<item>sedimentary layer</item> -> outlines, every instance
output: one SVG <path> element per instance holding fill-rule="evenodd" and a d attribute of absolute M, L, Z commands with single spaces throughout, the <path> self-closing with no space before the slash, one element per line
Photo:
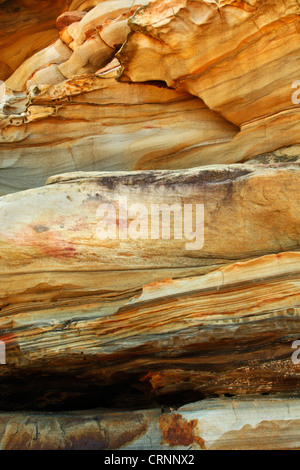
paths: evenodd
<path fill-rule="evenodd" d="M 181 93 L 151 85 L 117 83 L 115 77 L 119 67 L 112 65 L 112 70 L 98 75 L 90 75 L 67 80 L 60 84 L 49 86 L 45 85 L 34 88 L 29 94 L 17 93 L 7 94 L 6 104 L 9 114 L 3 114 L 0 123 L 0 163 L 1 167 L 0 182 L 0 195 L 37 186 L 43 186 L 47 178 L 58 173 L 71 171 L 118 170 L 135 170 L 145 168 L 184 167 L 186 162 L 194 162 L 202 145 L 206 148 L 211 146 L 222 155 L 222 149 L 237 133 L 236 127 L 208 109 L 202 101 L 185 92 Z"/>
<path fill-rule="evenodd" d="M 66 12 L 58 18 L 56 40 L 23 62 L 6 81 L 6 93 L 1 103 L 0 138 L 0 166 L 1 170 L 0 195 L 42 185 L 49 175 L 70 171 L 180 169 L 211 164 L 231 164 L 299 144 L 299 104 L 292 99 L 298 79 L 299 5 L 296 1 L 269 0 L 265 2 L 257 0 L 250 3 L 226 1 L 219 3 L 183 0 L 151 2 L 140 0 L 134 1 L 103 1 L 96 5 L 79 2 L 78 10 Z"/>
<path fill-rule="evenodd" d="M 1 337 L 7 346 L 7 366 L 1 366 L 1 406 L 33 406 L 39 408 L 74 404 L 85 397 L 108 404 L 119 403 L 121 394 L 136 403 L 195 393 L 199 397 L 223 393 L 257 393 L 282 392 L 297 393 L 299 384 L 298 368 L 292 361 L 292 342 L 297 339 L 299 320 L 299 223 L 298 219 L 299 165 L 262 167 L 235 166 L 173 172 L 62 175 L 51 179 L 46 187 L 3 197 L 0 202 L 1 224 Z M 186 204 L 193 208 L 194 224 L 197 207 L 204 207 L 204 232 L 199 231 L 196 238 L 173 239 L 174 224 L 170 216 L 170 237 L 151 239 L 152 205 L 169 203 L 178 205 L 175 212 Z M 107 229 L 115 222 L 118 229 L 116 238 L 103 237 L 105 211 L 115 209 L 116 218 L 110 213 Z M 167 230 L 169 217 L 162 222 L 162 230 Z M 15 380 L 14 395 L 10 391 Z M 125 205 L 129 215 L 124 217 Z M 199 244 L 190 249 L 194 241 Z"/>
<path fill-rule="evenodd" d="M 300 446 L 299 436 L 300 410 L 298 399 L 253 397 L 252 399 L 220 399 L 208 400 L 187 405 L 175 410 L 163 410 L 157 409 L 128 412 L 110 412 L 106 410 L 44 414 L 40 413 L 0 413 L 0 449 L 5 450 L 115 450 L 183 450 L 187 451 L 196 450 L 298 450 Z M 180 455 L 172 453 L 162 455 L 151 454 L 149 463 L 155 465 L 158 457 L 165 459 L 164 464 L 176 463 L 193 462 L 193 455 Z M 110 463 L 124 464 L 130 462 L 125 454 L 106 454 L 104 458 L 110 458 Z M 126 461 L 116 460 L 125 457 Z"/>

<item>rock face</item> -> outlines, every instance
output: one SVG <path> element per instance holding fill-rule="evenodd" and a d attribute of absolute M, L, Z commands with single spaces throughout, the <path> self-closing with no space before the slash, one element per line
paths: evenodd
<path fill-rule="evenodd" d="M 245 165 L 207 168 L 173 172 L 121 173 L 61 175 L 50 179 L 46 187 L 2 197 L 0 203 L 1 222 L 0 249 L 2 288 L 0 329 L 7 348 L 7 365 L 1 367 L 1 407 L 12 406 L 11 384 L 16 377 L 27 399 L 26 406 L 41 408 L 52 405 L 46 401 L 50 389 L 59 390 L 57 377 L 64 374 L 63 387 L 52 401 L 59 405 L 73 403 L 73 375 L 84 378 L 76 388 L 77 397 L 85 397 L 87 392 L 101 397 L 101 404 L 114 398 L 118 403 L 129 381 L 129 390 L 138 389 L 141 395 L 135 401 L 189 392 L 204 396 L 224 393 L 297 392 L 299 382 L 298 367 L 292 363 L 292 342 L 297 339 L 299 317 L 299 253 L 288 250 L 299 250 L 299 165 L 288 166 L 261 169 Z M 192 208 L 191 222 L 198 228 L 192 237 L 184 238 L 192 230 L 187 225 L 186 207 Z M 154 210 L 157 206 L 163 213 L 156 236 Z M 107 223 L 102 224 L 102 216 L 112 208 L 115 212 L 115 221 L 111 211 Z M 178 237 L 178 216 L 184 227 L 184 234 Z M 163 211 L 163 203 L 172 203 L 169 213 Z M 106 236 L 117 226 L 116 236 Z M 42 398 L 45 382 L 48 391 Z M 15 405 L 18 409 L 23 404 L 17 401 Z M 204 214 L 198 211 L 204 204 Z M 174 211 L 174 223 L 170 211 Z"/>
<path fill-rule="evenodd" d="M 0 448 L 5 449 L 228 449 L 299 449 L 299 419 L 300 211 L 300 141 L 298 76 L 300 16 L 299 1 L 290 0 L 211 1 L 205 0 L 88 0 L 52 1 L 18 0 L 0 3 L 0 80 L 0 140 Z"/>
<path fill-rule="evenodd" d="M 267 1 L 213 3 L 204 1 L 161 1 L 148 4 L 148 0 L 125 1 L 103 1 L 93 8 L 80 4 L 80 11 L 68 11 L 57 19 L 57 41 L 26 60 L 6 81 L 6 95 L 2 103 L 0 129 L 0 166 L 3 176 L 0 181 L 0 194 L 40 186 L 52 174 L 74 171 L 176 169 L 219 163 L 226 164 L 234 163 L 300 143 L 299 106 L 292 101 L 292 85 L 298 78 L 299 6 L 297 2 Z M 47 157 L 51 147 L 51 160 Z"/>
<path fill-rule="evenodd" d="M 0 193 L 4 194 L 14 191 L 43 185 L 48 177 L 61 172 L 104 169 L 109 170 L 135 170 L 143 168 L 159 167 L 177 165 L 181 168 L 180 158 L 193 160 L 199 149 L 199 139 L 220 148 L 236 134 L 236 127 L 206 108 L 202 101 L 185 92 L 179 93 L 173 90 L 147 85 L 118 83 L 114 77 L 119 68 L 112 65 L 113 69 L 93 76 L 89 75 L 68 80 L 56 85 L 33 88 L 28 95 L 14 93 L 7 97 L 6 106 L 14 110 L 14 115 L 4 115 L 0 128 L 2 143 L 0 150 L 0 158 L 2 169 L 0 176 Z M 171 152 L 173 156 L 169 164 L 167 157 Z M 51 157 L 49 160 L 49 148 L 51 148 Z"/>
<path fill-rule="evenodd" d="M 259 398 L 250 399 L 221 399 L 209 400 L 182 407 L 175 411 L 163 412 L 159 409 L 128 412 L 110 412 L 102 410 L 87 412 L 45 414 L 39 413 L 0 413 L 0 449 L 5 450 L 13 450 L 17 448 L 21 450 L 111 450 L 119 449 L 126 450 L 182 450 L 298 450 L 300 445 L 298 429 L 300 422 L 300 408 L 298 399 Z M 152 465 L 156 460 L 155 453 L 151 458 Z"/>
<path fill-rule="evenodd" d="M 247 159 L 256 151 L 249 144 L 255 140 L 264 153 L 299 141 L 299 107 L 294 107 L 291 98 L 291 88 L 298 75 L 298 52 L 297 41 L 299 40 L 300 8 L 298 1 L 266 0 L 254 0 L 250 2 L 226 0 L 218 2 L 180 0 L 171 3 L 167 0 L 152 2 L 147 8 L 138 11 L 130 20 L 130 27 L 134 31 L 118 55 L 124 68 L 121 79 L 143 82 L 149 80 L 163 80 L 172 88 L 186 90 L 202 99 L 210 109 L 219 113 L 226 119 L 240 128 L 239 138 L 245 145 L 239 145 L 239 158 Z M 250 141 L 242 138 L 251 134 Z M 181 40 L 183 30 L 185 39 Z"/>
<path fill-rule="evenodd" d="M 0 0 L 0 20 L 1 24 L 0 35 L 0 48 L 1 52 L 0 67 L 0 80 L 6 80 L 25 60 L 29 58 L 36 52 L 51 44 L 57 37 L 57 30 L 55 26 L 56 19 L 59 15 L 67 10 L 83 10 L 93 8 L 98 2 L 98 0 L 43 0 L 42 5 L 40 0 Z"/>

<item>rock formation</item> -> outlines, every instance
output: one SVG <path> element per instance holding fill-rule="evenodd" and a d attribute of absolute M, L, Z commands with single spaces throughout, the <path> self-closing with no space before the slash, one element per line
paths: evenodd
<path fill-rule="evenodd" d="M 35 375 L 42 368 L 49 387 L 59 387 L 52 377 L 64 373 L 64 392 L 58 400 L 72 400 L 72 373 L 85 375 L 77 389 L 77 395 L 85 394 L 86 388 L 95 385 L 104 403 L 108 390 L 130 378 L 130 387 L 146 388 L 145 394 L 165 394 L 194 391 L 206 397 L 212 394 L 287 391 L 296 392 L 299 376 L 291 360 L 291 343 L 296 340 L 299 309 L 299 253 L 290 250 L 299 250 L 299 165 L 258 169 L 245 165 L 209 167 L 197 170 L 107 174 L 78 173 L 53 177 L 46 187 L 2 197 L 0 203 L 1 222 L 0 249 L 2 279 L 1 314 L 0 328 L 7 347 L 8 366 L 1 366 L 2 407 L 6 407 L 7 394 L 12 380 L 18 376 L 24 393 L 29 376 L 29 389 L 39 390 L 39 400 L 47 406 L 46 396 L 42 401 Z M 187 239 L 187 214 L 181 215 L 185 233 L 177 240 L 171 214 L 164 214 L 160 229 L 164 238 L 153 239 L 153 207 L 163 208 L 163 204 L 171 201 L 175 218 L 178 208 L 191 206 L 193 225 L 199 223 L 197 208 L 204 204 L 204 231 L 197 231 Z M 99 209 L 103 205 L 115 208 L 116 238 L 107 238 Z M 67 363 L 72 370 L 69 384 Z M 135 238 L 132 231 L 138 217 Z M 163 233 L 169 226 L 170 238 Z M 139 214 L 142 204 L 146 211 Z"/>
<path fill-rule="evenodd" d="M 101 2 L 89 11 L 72 11 L 59 17 L 57 23 L 57 41 L 25 61 L 6 81 L 6 95 L 2 104 L 2 121 L 0 125 L 0 168 L 4 169 L 0 185 L 0 194 L 43 185 L 49 175 L 67 171 L 130 170 L 188 168 L 201 165 L 235 163 L 299 143 L 299 106 L 292 101 L 292 85 L 298 78 L 299 4 L 293 1 L 271 0 L 264 2 L 257 0 L 250 3 L 226 1 L 219 3 L 200 1 L 161 1 L 149 3 L 145 0 L 127 1 L 114 0 Z M 48 158 L 49 146 L 52 158 Z"/>
<path fill-rule="evenodd" d="M 6 82 L 0 87 L 0 344 L 5 346 L 5 359 L 0 357 L 0 447 L 4 449 L 262 449 L 300 448 L 299 421 L 300 366 L 295 356 L 299 347 L 300 283 L 300 156 L 299 100 L 294 98 L 299 76 L 300 5 L 294 0 L 209 1 L 205 0 L 72 0 L 44 2 L 43 9 L 35 0 L 0 2 L 0 78 Z"/>
<path fill-rule="evenodd" d="M 164 450 L 264 450 L 267 436 L 269 450 L 299 450 L 299 431 L 300 417 L 299 400 L 295 399 L 263 398 L 255 397 L 251 399 L 231 399 L 209 400 L 184 406 L 175 411 L 158 409 L 126 412 L 109 412 L 105 409 L 92 412 L 47 414 L 43 413 L 4 413 L 0 415 L 0 449 L 5 450 L 13 450 L 17 448 L 23 450 L 107 450 L 123 449 L 129 451 L 126 455 L 133 455 L 132 450 L 140 449 L 145 450 Z M 156 464 L 156 455 L 152 452 L 149 457 L 152 465 Z M 175 457 L 174 452 L 165 457 Z M 186 462 L 191 461 L 190 455 Z"/>
<path fill-rule="evenodd" d="M 97 5 L 98 0 L 43 0 L 42 7 L 40 0 L 0 0 L 0 16 L 1 20 L 0 41 L 1 58 L 0 61 L 0 79 L 5 80 L 27 59 L 53 42 L 57 38 L 56 20 L 59 15 L 67 10 L 78 10 L 81 12 L 92 8 Z"/>

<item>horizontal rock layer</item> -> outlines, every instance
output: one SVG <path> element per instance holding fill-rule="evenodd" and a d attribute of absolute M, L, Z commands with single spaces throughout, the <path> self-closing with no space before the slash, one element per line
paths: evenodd
<path fill-rule="evenodd" d="M 299 381 L 298 367 L 292 363 L 292 342 L 297 339 L 299 319 L 299 223 L 297 217 L 299 178 L 298 164 L 290 167 L 267 167 L 263 169 L 245 165 L 173 172 L 65 175 L 51 179 L 46 187 L 3 197 L 0 202 L 1 225 L 0 244 L 2 293 L 0 326 L 1 338 L 7 345 L 7 365 L 1 367 L 1 407 L 46 407 L 72 406 L 88 394 L 93 403 L 118 404 L 122 389 L 123 402 L 138 403 L 166 400 L 170 397 L 209 396 L 216 393 L 248 393 L 280 391 L 297 392 Z M 204 244 L 194 250 L 187 249 L 188 240 L 162 239 L 98 239 L 96 230 L 102 216 L 96 214 L 100 204 L 111 204 L 116 208 L 118 228 L 124 225 L 125 218 L 119 210 L 127 197 L 128 209 L 134 203 L 143 204 L 150 212 L 139 221 L 143 226 L 150 213 L 151 204 L 177 204 L 204 205 Z M 132 212 L 127 222 L 129 228 L 135 217 Z M 216 271 L 218 265 L 229 265 Z M 204 277 L 198 275 L 211 271 Z"/>
<path fill-rule="evenodd" d="M 0 2 L 0 15 L 1 19 L 0 42 L 1 55 L 0 64 L 0 80 L 6 80 L 26 59 L 30 57 L 36 52 L 51 44 L 57 38 L 56 19 L 65 10 L 89 9 L 97 5 L 98 0 L 44 0 L 42 7 L 40 0 L 11 0 Z"/>
<path fill-rule="evenodd" d="M 57 85 L 40 87 L 33 90 L 30 96 L 11 94 L 6 105 L 14 114 L 4 115 L 0 125 L 0 163 L 1 167 L 0 180 L 0 194 L 43 185 L 48 177 L 61 172 L 104 169 L 109 170 L 133 170 L 155 167 L 185 166 L 185 161 L 194 162 L 203 144 L 203 153 L 212 146 L 215 152 L 220 151 L 230 142 L 236 133 L 236 127 L 208 109 L 202 101 L 186 93 L 178 93 L 172 90 L 149 85 L 117 83 L 114 78 L 104 73 L 99 76 L 88 76 L 69 80 Z"/>
<path fill-rule="evenodd" d="M 0 449 L 5 450 L 114 450 L 194 450 L 298 450 L 300 446 L 298 429 L 300 421 L 299 399 L 254 397 L 253 399 L 221 399 L 207 400 L 182 407 L 177 410 L 163 412 L 159 409 L 131 412 L 110 412 L 103 410 L 83 412 L 46 414 L 30 413 L 19 414 L 15 413 L 0 414 Z M 156 455 L 151 456 L 151 464 L 156 463 Z M 164 454 L 167 459 L 180 456 Z M 125 454 L 113 457 L 125 457 Z"/>
<path fill-rule="evenodd" d="M 281 0 L 256 1 L 251 3 L 226 1 L 218 3 L 185 0 L 150 2 L 146 0 L 126 1 L 113 0 L 93 5 L 88 2 L 78 4 L 79 10 L 65 13 L 57 19 L 57 40 L 22 63 L 6 82 L 6 93 L 0 109 L 0 194 L 41 186 L 50 175 L 70 171 L 181 169 L 210 164 L 228 164 L 245 161 L 254 157 L 300 143 L 299 106 L 292 101 L 294 83 L 298 80 L 299 4 L 293 1 L 285 3 Z"/>

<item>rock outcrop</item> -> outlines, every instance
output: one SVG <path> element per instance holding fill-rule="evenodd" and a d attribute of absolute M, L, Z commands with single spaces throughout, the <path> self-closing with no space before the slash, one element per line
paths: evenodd
<path fill-rule="evenodd" d="M 264 2 L 257 0 L 251 3 L 226 1 L 219 3 L 186 0 L 150 2 L 146 0 L 126 1 L 103 1 L 88 11 L 70 11 L 57 18 L 57 41 L 24 62 L 6 82 L 6 95 L 1 106 L 0 139 L 0 168 L 4 169 L 0 189 L 0 194 L 40 186 L 51 174 L 74 171 L 176 169 L 219 163 L 231 164 L 298 144 L 300 140 L 299 106 L 292 101 L 292 85 L 298 78 L 299 4 L 293 1 L 271 0 Z"/>
<path fill-rule="evenodd" d="M 43 0 L 42 6 L 40 0 L 0 0 L 0 20 L 1 24 L 0 35 L 0 48 L 1 52 L 0 61 L 0 80 L 5 80 L 27 59 L 37 52 L 50 45 L 57 37 L 56 18 L 64 12 L 76 10 L 83 11 L 91 9 L 100 2 L 97 0 Z"/>
<path fill-rule="evenodd" d="M 119 449 L 129 451 L 138 450 L 150 450 L 149 458 L 152 465 L 156 463 L 157 457 L 153 451 L 161 450 L 174 451 L 170 454 L 160 454 L 160 458 L 167 458 L 166 462 L 175 459 L 175 463 L 184 459 L 173 452 L 177 450 L 184 450 L 190 453 L 194 450 L 298 450 L 300 445 L 299 435 L 300 407 L 298 399 L 287 399 L 255 397 L 251 399 L 220 399 L 208 400 L 181 407 L 177 411 L 159 409 L 125 412 L 109 412 L 105 410 L 98 410 L 82 412 L 46 413 L 0 413 L 0 449 L 5 450 L 13 450 L 17 448 L 21 450 L 114 450 Z M 194 462 L 193 456 L 189 455 L 187 461 Z M 122 459 L 122 454 L 114 457 Z M 109 454 L 110 462 L 114 455 Z"/>
<path fill-rule="evenodd" d="M 2 167 L 0 177 L 0 194 L 44 185 L 46 179 L 54 174 L 71 171 L 120 170 L 137 170 L 142 168 L 184 166 L 183 160 L 193 161 L 199 152 L 199 140 L 221 150 L 225 142 L 230 142 L 237 131 L 235 126 L 207 108 L 202 101 L 185 92 L 179 93 L 173 90 L 147 85 L 118 83 L 114 77 L 119 69 L 118 65 L 112 64 L 112 68 L 96 75 L 89 75 L 67 80 L 57 85 L 33 87 L 28 95 L 13 93 L 8 95 L 5 106 L 14 114 L 4 115 L 0 127 L 2 142 L 0 149 L 0 160 Z"/>
<path fill-rule="evenodd" d="M 299 449 L 300 343 L 299 339 L 300 311 L 300 175 L 299 74 L 300 5 L 296 0 L 78 0 L 50 1 L 22 0 L 0 1 L 0 81 L 0 130 L 0 449 L 160 449 L 164 450 L 217 449 Z"/>
<path fill-rule="evenodd" d="M 40 408 L 73 402 L 73 374 L 82 378 L 76 388 L 76 396 L 83 398 L 87 391 L 105 403 L 106 398 L 120 400 L 129 381 L 129 390 L 140 389 L 141 400 L 189 392 L 204 396 L 226 393 L 287 392 L 296 393 L 299 382 L 298 367 L 292 363 L 292 342 L 297 340 L 299 316 L 299 177 L 299 166 L 295 164 L 288 167 L 256 168 L 248 165 L 217 167 L 171 172 L 84 174 L 63 175 L 50 179 L 46 187 L 2 197 L 0 201 L 1 226 L 0 249 L 2 284 L 0 329 L 7 348 L 7 365 L 0 368 L 1 407 L 12 406 L 11 384 L 17 376 L 27 406 Z M 59 389 L 57 377 L 63 375 L 62 390 L 48 401 L 49 389 Z M 162 220 L 155 226 L 154 208 L 162 211 Z M 186 206 L 192 209 L 190 222 L 196 227 L 195 234 L 187 218 Z M 178 231 L 179 217 L 184 228 L 180 238 Z M 162 210 L 167 202 L 172 203 L 168 214 Z M 17 409 L 25 405 L 16 401 Z M 106 211 L 110 217 L 103 222 Z M 47 394 L 42 395 L 46 382 Z"/>
<path fill-rule="evenodd" d="M 291 98 L 292 83 L 298 78 L 298 48 L 300 16 L 300 7 L 298 1 L 267 0 L 254 0 L 250 2 L 226 0 L 218 2 L 180 0 L 173 2 L 166 0 L 159 0 L 140 10 L 130 20 L 130 25 L 133 32 L 118 55 L 123 67 L 121 79 L 142 82 L 150 80 L 163 80 L 169 87 L 185 90 L 202 99 L 209 108 L 240 128 L 240 139 L 248 135 L 247 146 L 239 145 L 240 155 L 236 158 L 247 159 L 257 151 L 250 146 L 250 142 L 256 141 L 264 153 L 272 150 L 299 142 L 299 107 L 293 105 Z"/>

